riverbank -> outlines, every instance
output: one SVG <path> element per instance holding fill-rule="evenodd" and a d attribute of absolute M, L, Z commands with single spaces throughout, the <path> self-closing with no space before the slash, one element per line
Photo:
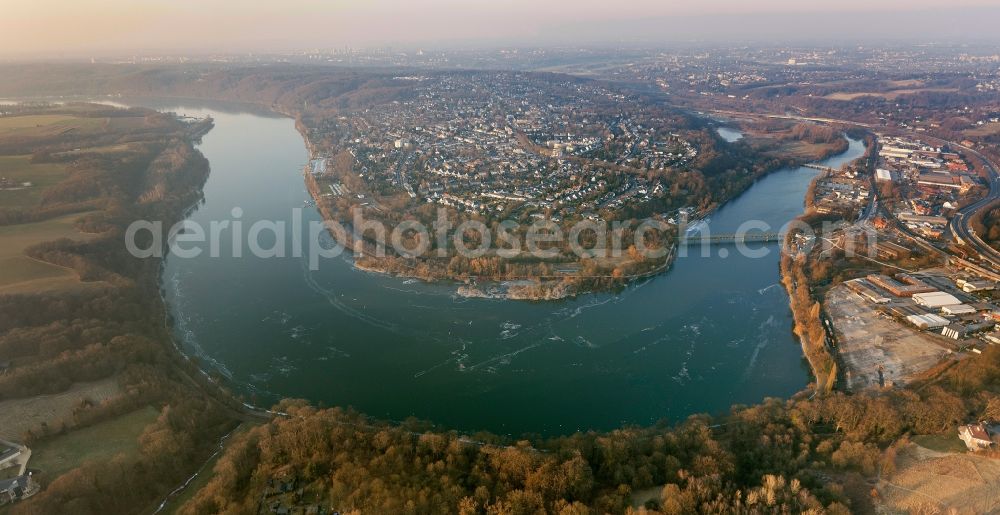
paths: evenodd
<path fill-rule="evenodd" d="M 30 190 L 7 196 L 4 206 L 6 237 L 2 247 L 12 251 L 5 264 L 19 289 L 0 295 L 0 353 L 6 361 L 0 383 L 5 416 L 19 421 L 1 431 L 31 447 L 30 481 L 42 484 L 42 492 L 4 509 L 13 513 L 47 513 L 71 506 L 69 511 L 122 512 L 124 506 L 141 506 L 162 493 L 208 453 L 208 442 L 234 425 L 240 411 L 230 395 L 198 373 L 194 363 L 175 351 L 165 321 L 167 307 L 158 296 L 161 258 L 138 259 L 120 240 L 131 220 L 155 220 L 168 227 L 183 217 L 202 196 L 210 165 L 194 147 L 213 127 L 209 116 L 197 121 L 144 109 L 121 110 L 98 104 L 82 103 L 58 106 L 27 104 L 10 108 L 5 120 L 12 129 L 3 135 L 3 144 L 33 157 L 23 163 L 25 171 L 67 172 L 58 182 L 38 185 L 38 197 Z M 101 477 L 109 490 L 94 489 L 86 478 Z M 66 270 L 57 276 L 44 276 L 47 265 Z M 162 446 L 161 442 L 186 442 L 182 447 Z M 12 266 L 29 259 L 33 268 Z M 128 145 L 107 145 L 125 140 Z"/>
<path fill-rule="evenodd" d="M 781 282 L 789 296 L 789 307 L 794 319 L 793 330 L 802 347 L 803 354 L 809 364 L 815 383 L 815 392 L 829 392 L 835 388 L 838 377 L 838 365 L 836 357 L 830 346 L 830 337 L 822 319 L 823 306 L 821 301 L 813 298 L 813 284 L 805 270 L 810 264 L 810 254 L 796 250 L 796 233 L 790 231 L 785 236 L 780 264 Z M 809 216 L 813 213 L 814 200 L 812 196 L 816 186 L 816 181 L 823 176 L 817 175 L 810 183 L 805 195 L 804 202 L 807 210 L 794 221 L 807 225 Z M 851 162 L 863 159 L 864 154 Z"/>
<path fill-rule="evenodd" d="M 344 223 L 345 231 L 330 230 L 330 235 L 341 245 L 354 254 L 354 265 L 361 270 L 430 282 L 448 281 L 460 286 L 455 292 L 462 297 L 537 301 L 566 299 L 585 294 L 619 290 L 634 281 L 670 270 L 677 252 L 678 226 L 673 224 L 666 225 L 659 216 L 642 222 L 655 221 L 667 229 L 657 232 L 656 239 L 666 250 L 666 257 L 649 259 L 630 250 L 614 257 L 577 258 L 563 254 L 555 260 L 508 260 L 490 252 L 481 257 L 470 259 L 460 258 L 449 248 L 445 257 L 403 257 L 379 248 L 379 242 L 371 241 L 356 233 L 349 223 L 358 211 L 377 216 L 401 218 L 400 213 L 386 213 L 376 199 L 346 212 L 340 195 L 328 194 L 318 178 L 308 165 L 302 173 L 311 198 L 325 221 Z M 704 218 L 741 195 L 760 179 L 780 169 L 802 165 L 797 158 L 774 161 L 754 180 L 697 213 L 697 217 Z M 330 158 L 309 137 L 310 131 L 299 114 L 295 119 L 295 127 L 305 142 L 311 160 Z M 844 152 L 849 144 L 843 139 L 843 145 L 832 145 L 821 154 L 813 155 L 809 162 L 820 161 Z M 350 192 L 359 197 L 376 198 L 368 190 Z M 633 231 L 634 223 L 624 230 Z"/>
<path fill-rule="evenodd" d="M 808 377 L 780 281 L 776 247 L 768 244 L 769 257 L 751 258 L 733 252 L 733 246 L 719 245 L 706 256 L 697 251 L 671 258 L 675 274 L 652 268 L 647 279 L 634 278 L 620 290 L 545 301 L 511 302 L 500 299 L 463 297 L 454 292 L 466 284 L 448 280 L 422 281 L 398 279 L 389 274 L 362 269 L 366 263 L 347 252 L 311 271 L 307 258 L 169 259 L 164 281 L 180 341 L 210 371 L 228 376 L 234 389 L 255 405 L 266 406 L 287 396 L 357 409 L 391 421 L 413 416 L 462 431 L 488 430 L 515 437 L 526 432 L 554 435 L 591 430 L 609 430 L 625 424 L 649 425 L 663 418 L 676 421 L 698 412 L 723 412 L 734 403 L 752 404 L 766 397 L 786 398 L 802 390 Z M 203 224 L 229 217 L 234 206 L 242 208 L 244 224 L 263 219 L 289 222 L 290 208 L 312 203 L 300 167 L 310 159 L 293 119 L 170 106 L 164 108 L 216 118 L 217 126 L 199 147 L 213 164 L 204 202 L 191 217 Z M 707 224 L 717 233 L 730 233 L 747 220 L 761 220 L 776 228 L 802 212 L 801 199 L 814 172 L 808 169 L 784 169 L 757 180 L 748 192 L 716 209 Z M 322 221 L 319 210 L 303 209 L 303 223 Z M 482 293 L 492 293 L 484 280 L 475 282 Z"/>
<path fill-rule="evenodd" d="M 794 320 L 793 331 L 801 345 L 803 354 L 808 362 L 815 381 L 815 391 L 820 392 L 828 392 L 835 386 L 837 375 L 837 363 L 826 345 L 826 334 L 820 317 L 821 305 L 811 299 L 809 282 L 803 269 L 806 260 L 805 256 L 793 257 L 787 254 L 783 254 L 780 267 L 783 285 L 789 297 L 789 306 Z M 786 246 L 790 244 L 786 241 Z"/>

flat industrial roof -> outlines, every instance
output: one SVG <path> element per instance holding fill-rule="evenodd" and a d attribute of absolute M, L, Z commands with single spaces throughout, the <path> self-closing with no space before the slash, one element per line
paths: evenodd
<path fill-rule="evenodd" d="M 961 301 L 954 296 L 948 293 L 939 291 L 934 292 L 918 293 L 913 295 L 913 300 L 921 304 L 936 307 L 940 307 L 948 305 L 954 305 L 961 304 Z"/>
<path fill-rule="evenodd" d="M 956 305 L 948 305 L 941 307 L 942 311 L 952 314 L 970 314 L 978 312 L 974 307 L 964 304 L 958 304 Z"/>
<path fill-rule="evenodd" d="M 922 315 L 913 315 L 907 316 L 907 320 L 916 325 L 925 324 L 930 327 L 943 327 L 949 324 L 949 320 L 934 314 L 924 314 Z"/>

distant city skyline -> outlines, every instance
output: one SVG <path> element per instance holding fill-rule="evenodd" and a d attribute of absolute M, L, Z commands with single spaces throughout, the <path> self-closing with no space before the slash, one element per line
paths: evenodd
<path fill-rule="evenodd" d="M 318 49 L 385 46 L 443 48 L 514 45 L 523 46 L 617 44 L 664 44 L 684 41 L 739 42 L 916 40 L 930 42 L 998 39 L 994 26 L 1000 19 L 1000 7 L 996 0 L 963 0 L 948 2 L 889 0 L 877 2 L 850 0 L 805 3 L 786 0 L 764 0 L 752 3 L 730 0 L 690 5 L 650 0 L 635 0 L 613 3 L 593 0 L 545 1 L 514 0 L 492 3 L 445 0 L 407 2 L 400 0 L 374 0 L 367 2 L 293 0 L 277 3 L 176 0 L 93 0 L 68 3 L 63 0 L 9 0 L 0 12 L 0 58 L 125 56 L 136 53 L 206 53 L 285 52 Z"/>

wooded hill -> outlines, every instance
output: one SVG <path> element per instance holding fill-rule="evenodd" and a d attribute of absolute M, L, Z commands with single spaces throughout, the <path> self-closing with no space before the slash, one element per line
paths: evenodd
<path fill-rule="evenodd" d="M 236 425 L 236 403 L 203 377 L 199 370 L 176 351 L 166 324 L 166 311 L 159 295 L 160 261 L 131 257 L 123 242 L 126 225 L 137 219 L 163 220 L 167 227 L 199 199 L 209 164 L 192 146 L 193 140 L 210 126 L 212 122 L 184 123 L 173 117 L 144 109 L 123 110 L 91 105 L 9 107 L 0 119 L 0 137 L 0 157 L 17 153 L 19 169 L 5 168 L 0 174 L 14 172 L 30 175 L 55 163 L 60 174 L 53 182 L 4 191 L 0 208 L 0 243 L 6 248 L 47 228 L 56 218 L 70 220 L 65 237 L 46 241 L 43 233 L 18 256 L 10 256 L 10 264 L 28 258 L 36 268 L 9 268 L 0 274 L 0 354 L 10 367 L 0 378 L 0 402 L 4 402 L 6 422 L 17 422 L 19 400 L 66 392 L 74 385 L 109 380 L 118 393 L 100 401 L 84 399 L 63 418 L 28 428 L 17 437 L 33 448 L 36 459 L 28 463 L 43 491 L 9 508 L 10 513 L 137 513 L 174 488 L 213 451 L 218 438 Z M 138 430 L 138 452 L 88 461 L 62 475 L 31 466 L 46 459 L 46 446 L 67 434 L 111 421 L 138 410 L 151 408 L 160 413 L 151 425 Z M 107 443 L 95 438 L 78 451 L 87 456 Z M 37 276 L 41 266 L 63 272 L 56 281 Z"/>

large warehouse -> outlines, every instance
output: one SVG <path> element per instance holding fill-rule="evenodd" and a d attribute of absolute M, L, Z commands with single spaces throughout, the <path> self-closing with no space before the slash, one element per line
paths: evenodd
<path fill-rule="evenodd" d="M 942 307 L 942 313 L 949 315 L 972 315 L 978 312 L 974 307 L 964 304 L 958 304 L 956 305 L 947 305 Z"/>
<path fill-rule="evenodd" d="M 938 328 L 947 326 L 950 322 L 946 319 L 937 315 L 931 314 L 926 314 L 922 315 L 910 315 L 905 318 L 912 324 L 921 329 Z"/>
<path fill-rule="evenodd" d="M 961 304 L 961 301 L 952 295 L 941 291 L 933 291 L 935 292 L 918 293 L 913 295 L 912 297 L 915 302 L 920 305 L 931 308 L 939 308 L 946 306 Z"/>

